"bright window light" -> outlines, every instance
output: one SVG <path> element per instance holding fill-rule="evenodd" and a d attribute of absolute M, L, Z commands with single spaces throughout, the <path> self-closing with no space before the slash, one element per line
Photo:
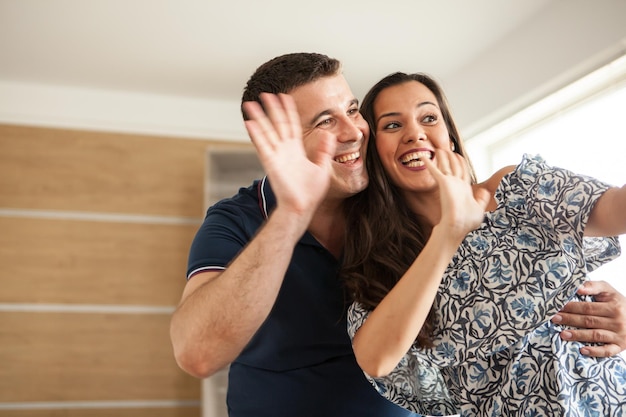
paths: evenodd
<path fill-rule="evenodd" d="M 626 55 L 601 69 L 521 112 L 491 129 L 467 141 L 468 152 L 476 169 L 479 180 L 483 180 L 500 167 L 519 163 L 524 153 L 541 155 L 548 164 L 565 168 L 574 172 L 591 176 L 613 185 L 621 186 L 626 184 Z M 626 296 L 626 237 L 621 235 L 622 256 L 600 268 L 591 274 L 592 279 L 607 281 Z"/>

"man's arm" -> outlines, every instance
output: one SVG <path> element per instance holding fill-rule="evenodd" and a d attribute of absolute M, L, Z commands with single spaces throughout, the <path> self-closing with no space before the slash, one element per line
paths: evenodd
<path fill-rule="evenodd" d="M 255 237 L 224 272 L 204 272 L 195 275 L 187 282 L 179 305 L 172 317 L 170 331 L 175 357 L 180 367 L 191 375 L 201 378 L 207 377 L 227 365 L 235 359 L 267 317 L 275 301 L 296 243 L 306 228 L 296 216 L 281 213 L 277 209 Z"/>
<path fill-rule="evenodd" d="M 266 223 L 224 272 L 204 272 L 192 277 L 186 285 L 181 301 L 171 320 L 170 334 L 176 360 L 180 367 L 192 375 L 202 378 L 207 377 L 232 362 L 246 345 L 267 317 L 276 299 L 295 246 L 307 228 L 317 207 L 326 194 L 330 178 L 330 160 L 335 144 L 328 141 L 322 143 L 314 161 L 307 159 L 302 142 L 300 121 L 293 100 L 287 96 L 271 96 L 264 99 L 267 115 L 257 103 L 245 103 L 246 110 L 251 119 L 246 125 L 277 199 L 277 206 Z"/>
<path fill-rule="evenodd" d="M 555 323 L 567 325 L 580 328 L 576 330 L 566 330 L 560 333 L 563 340 L 573 340 L 582 342 L 603 343 L 599 346 L 586 346 L 581 349 L 581 353 L 589 356 L 600 357 L 606 357 L 615 355 L 626 349 L 626 298 L 605 281 L 587 281 L 577 293 L 584 295 L 591 295 L 595 297 L 595 302 L 583 302 L 573 301 L 569 303 L 551 320 Z"/>

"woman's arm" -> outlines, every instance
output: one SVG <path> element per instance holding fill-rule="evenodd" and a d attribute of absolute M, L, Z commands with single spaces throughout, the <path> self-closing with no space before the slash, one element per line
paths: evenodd
<path fill-rule="evenodd" d="M 435 297 L 444 272 L 461 241 L 451 239 L 444 229 L 436 226 L 423 250 L 403 277 L 371 313 L 366 321 L 356 333 L 353 342 L 353 348 L 358 364 L 371 377 L 379 377 L 389 374 L 396 366 L 412 345 L 425 322 Z"/>
<path fill-rule="evenodd" d="M 626 185 L 620 188 L 616 187 L 608 189 L 598 200 L 592 211 L 587 225 L 585 229 L 585 236 L 614 236 L 626 233 Z"/>
<path fill-rule="evenodd" d="M 422 251 L 404 275 L 373 311 L 355 335 L 353 342 L 353 347 L 357 361 L 363 370 L 369 375 L 375 377 L 383 376 L 391 372 L 410 348 L 421 329 L 429 313 L 443 275 L 450 261 L 466 234 L 475 229 L 482 221 L 486 207 L 492 196 L 484 189 L 473 190 L 469 182 L 466 164 L 460 155 L 447 151 L 437 151 L 436 156 L 437 166 L 427 160 L 426 165 L 439 184 L 439 190 L 441 209 L 441 218 L 438 224 L 434 226 L 428 241 Z M 445 164 L 446 175 L 438 169 Z"/>

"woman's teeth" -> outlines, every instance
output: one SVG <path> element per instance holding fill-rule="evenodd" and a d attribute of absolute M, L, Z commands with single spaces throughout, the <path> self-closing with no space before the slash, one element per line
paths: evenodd
<path fill-rule="evenodd" d="M 399 161 L 404 165 L 410 167 L 419 167 L 424 166 L 423 159 L 432 159 L 432 153 L 428 151 L 418 151 L 420 152 L 415 152 L 404 155 Z"/>

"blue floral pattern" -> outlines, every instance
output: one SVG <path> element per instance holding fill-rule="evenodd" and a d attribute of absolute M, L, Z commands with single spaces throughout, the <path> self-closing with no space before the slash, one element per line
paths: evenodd
<path fill-rule="evenodd" d="M 593 206 L 608 186 L 600 181 L 547 165 L 540 157 L 525 156 L 514 172 L 504 177 L 496 191 L 497 209 L 487 214 L 481 226 L 467 236 L 447 269 L 435 301 L 438 317 L 433 348 L 421 349 L 414 345 L 391 374 L 382 378 L 367 377 L 380 394 L 395 403 L 414 412 L 430 415 L 446 415 L 459 413 L 463 416 L 552 416 L 582 417 L 626 415 L 626 364 L 621 357 L 593 358 L 579 354 L 580 342 L 563 342 L 559 336 L 562 327 L 549 321 L 571 299 L 578 297 L 575 292 L 587 278 L 587 273 L 618 256 L 620 251 L 617 238 L 583 238 L 583 232 Z M 348 332 L 352 338 L 370 312 L 355 302 L 349 309 Z"/>

